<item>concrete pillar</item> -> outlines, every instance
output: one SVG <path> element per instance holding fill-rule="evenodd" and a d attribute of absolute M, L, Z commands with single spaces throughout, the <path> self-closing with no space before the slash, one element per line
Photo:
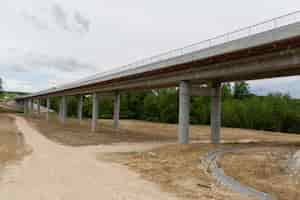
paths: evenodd
<path fill-rule="evenodd" d="M 220 141 L 221 120 L 221 83 L 213 83 L 212 87 L 211 100 L 211 142 L 214 144 L 218 144 Z"/>
<path fill-rule="evenodd" d="M 23 105 L 24 110 L 24 114 L 27 116 L 28 115 L 29 107 L 29 101 L 26 99 L 25 98 Z"/>
<path fill-rule="evenodd" d="M 189 142 L 189 123 L 190 103 L 190 86 L 188 81 L 181 81 L 179 87 L 179 120 L 178 131 L 179 143 L 182 144 L 188 144 Z"/>
<path fill-rule="evenodd" d="M 99 112 L 99 97 L 97 93 L 93 93 L 92 98 L 93 105 L 92 112 L 92 118 L 91 131 L 94 132 L 96 131 L 97 123 Z"/>
<path fill-rule="evenodd" d="M 82 117 L 83 107 L 83 97 L 81 94 L 78 99 L 78 108 L 77 113 L 79 122 L 80 121 L 82 121 Z"/>
<path fill-rule="evenodd" d="M 61 116 L 61 122 L 64 123 L 65 123 L 67 115 L 67 105 L 66 98 L 67 97 L 63 96 L 61 98 L 61 114 L 60 112 Z"/>
<path fill-rule="evenodd" d="M 48 96 L 46 102 L 46 108 L 47 106 L 46 111 L 46 120 L 49 120 L 49 112 L 51 104 L 50 99 Z"/>
<path fill-rule="evenodd" d="M 113 126 L 116 130 L 119 126 L 119 122 L 120 106 L 120 96 L 119 92 L 116 92 L 114 99 L 114 106 L 113 121 Z"/>
<path fill-rule="evenodd" d="M 62 100 L 60 99 L 59 103 L 59 107 L 58 110 L 59 108 L 58 113 L 58 117 L 61 122 L 62 116 Z"/>
<path fill-rule="evenodd" d="M 34 103 L 33 99 L 30 99 L 30 108 L 29 111 L 30 109 L 29 113 L 31 114 L 34 114 Z"/>
<path fill-rule="evenodd" d="M 37 113 L 39 116 L 41 112 L 40 111 L 41 104 L 40 106 L 41 103 L 41 100 L 39 99 L 37 99 Z"/>

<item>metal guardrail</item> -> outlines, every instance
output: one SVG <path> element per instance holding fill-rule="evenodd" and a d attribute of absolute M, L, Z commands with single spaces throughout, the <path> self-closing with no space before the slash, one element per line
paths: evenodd
<path fill-rule="evenodd" d="M 141 68 L 147 65 L 155 63 L 177 57 L 187 54 L 195 52 L 218 45 L 233 41 L 239 39 L 248 37 L 256 34 L 275 29 L 291 24 L 295 23 L 300 21 L 300 10 L 295 12 L 294 12 L 278 17 L 250 26 L 243 28 L 230 32 L 196 43 L 177 49 L 172 50 L 161 54 L 143 59 L 127 65 L 122 66 L 118 68 L 98 73 L 92 76 L 55 88 L 43 91 L 41 92 L 48 92 L 52 90 L 61 90 L 70 88 L 90 83 L 98 79 L 117 74 L 129 70 L 133 70 Z"/>

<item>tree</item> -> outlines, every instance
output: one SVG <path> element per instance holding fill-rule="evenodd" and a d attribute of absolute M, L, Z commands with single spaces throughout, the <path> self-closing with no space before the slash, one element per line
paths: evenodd
<path fill-rule="evenodd" d="M 249 87 L 249 84 L 243 81 L 239 81 L 241 82 L 235 82 L 233 88 L 233 94 L 234 98 L 238 99 L 242 99 L 246 97 L 249 97 L 251 95 Z"/>

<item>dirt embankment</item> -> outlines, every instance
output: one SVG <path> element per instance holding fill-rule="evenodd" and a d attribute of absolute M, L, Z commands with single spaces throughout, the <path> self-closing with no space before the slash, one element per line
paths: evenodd
<path fill-rule="evenodd" d="M 225 200 L 223 199 L 238 200 L 242 199 L 244 200 L 251 199 L 232 192 L 227 189 L 215 184 L 215 182 L 211 177 L 200 165 L 200 157 L 204 155 L 211 150 L 217 148 L 217 146 L 206 144 L 192 144 L 188 145 L 170 145 L 157 148 L 150 151 L 144 152 L 118 153 L 105 153 L 107 154 L 99 153 L 97 159 L 120 163 L 127 166 L 132 170 L 138 172 L 145 179 L 160 185 L 163 190 L 171 193 L 175 193 L 180 199 L 189 200 L 203 199 L 204 200 L 212 199 L 217 200 Z"/>
<path fill-rule="evenodd" d="M 119 129 L 115 131 L 112 127 L 112 120 L 99 120 L 96 133 L 91 132 L 90 124 L 91 124 L 90 120 L 83 120 L 80 124 L 77 119 L 68 119 L 65 124 L 60 123 L 55 115 L 51 115 L 51 120 L 48 122 L 41 116 L 37 118 L 29 118 L 28 120 L 44 135 L 49 139 L 65 145 L 78 146 L 90 145 L 109 144 L 123 142 L 151 142 L 158 141 L 177 142 L 177 125 L 173 124 L 157 123 L 133 120 L 121 120 Z M 222 132 L 221 136 L 222 142 L 229 143 L 250 142 L 276 142 L 280 141 L 291 142 L 300 142 L 300 135 L 287 134 L 252 130 L 229 128 L 222 128 Z M 193 125 L 191 126 L 190 139 L 200 141 L 204 143 L 210 143 L 210 126 Z"/>
<path fill-rule="evenodd" d="M 172 136 L 157 134 L 152 134 L 144 133 L 137 129 L 131 127 L 131 130 L 123 129 L 119 129 L 117 130 L 113 129 L 111 125 L 99 121 L 96 133 L 91 132 L 90 124 L 90 120 L 85 120 L 79 123 L 77 119 L 69 119 L 63 124 L 55 117 L 51 117 L 51 119 L 48 123 L 46 120 L 39 118 L 28 118 L 27 120 L 45 136 L 49 139 L 58 143 L 66 145 L 76 146 L 93 145 L 108 144 L 124 142 L 125 143 L 147 142 L 164 141 L 176 141 L 176 137 Z"/>
<path fill-rule="evenodd" d="M 299 192 L 300 185 L 290 174 L 287 167 L 289 155 L 297 149 L 300 149 L 300 144 L 288 144 L 286 145 L 275 145 L 267 147 L 261 146 L 253 148 L 245 149 L 236 153 L 230 153 L 226 154 L 220 162 L 220 166 L 224 169 L 225 174 L 231 176 L 243 184 L 250 186 L 260 191 L 267 193 L 280 200 L 300 200 L 300 190 Z"/>
<path fill-rule="evenodd" d="M 25 149 L 23 137 L 21 133 L 18 130 L 15 123 L 15 119 L 14 117 L 7 114 L 0 114 L 0 165 L 6 164 L 7 163 L 11 161 L 15 161 L 21 158 L 25 153 Z"/>
<path fill-rule="evenodd" d="M 16 123 L 18 128 L 22 131 L 28 144 L 33 148 L 33 152 L 23 160 L 10 167 L 8 173 L 4 173 L 2 181 L 0 183 L 0 199 L 17 200 L 23 199 L 38 200 L 51 200 L 55 199 L 78 200 L 96 200 L 100 199 L 111 200 L 123 200 L 127 199 L 134 200 L 176 200 L 175 195 L 163 192 L 153 183 L 144 180 L 137 174 L 120 165 L 104 162 L 100 162 L 95 159 L 95 152 L 104 151 L 124 150 L 133 148 L 129 145 L 107 145 L 83 147 L 73 147 L 60 145 L 49 140 L 34 129 L 21 117 L 17 117 Z M 134 149 L 139 150 L 136 145 Z"/>

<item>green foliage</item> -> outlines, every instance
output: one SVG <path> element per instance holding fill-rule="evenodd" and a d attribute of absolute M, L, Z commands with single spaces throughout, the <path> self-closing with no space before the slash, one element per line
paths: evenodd
<path fill-rule="evenodd" d="M 248 97 L 251 95 L 249 88 L 249 87 L 248 83 L 244 82 L 245 81 L 241 81 L 239 82 L 235 82 L 233 88 L 233 94 L 234 98 L 241 99 Z"/>

